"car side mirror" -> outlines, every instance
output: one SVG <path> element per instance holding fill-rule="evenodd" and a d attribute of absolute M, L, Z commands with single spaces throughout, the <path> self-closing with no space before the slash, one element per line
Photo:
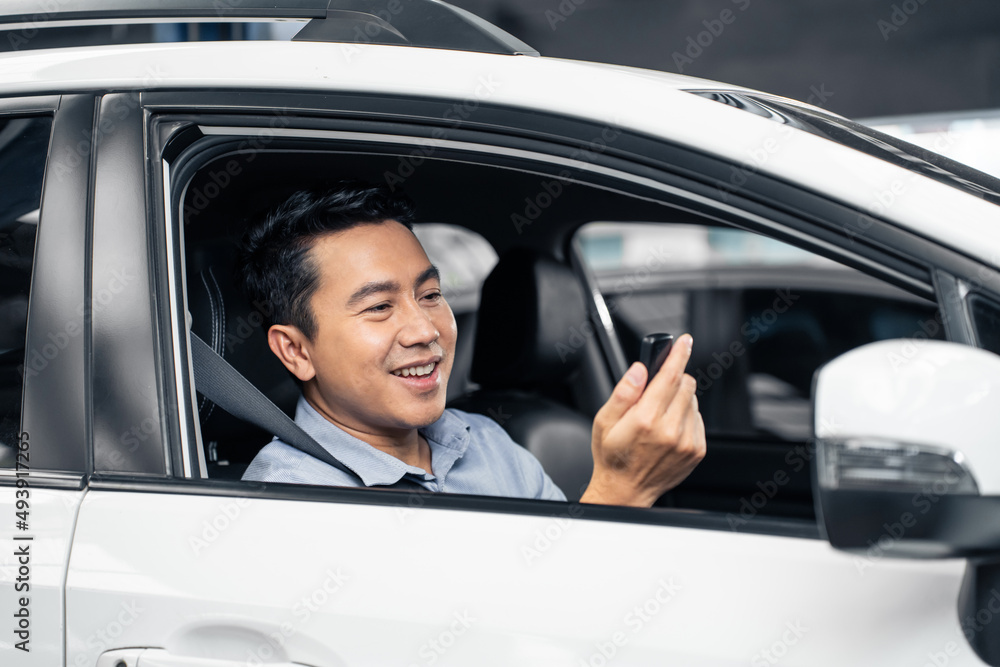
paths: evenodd
<path fill-rule="evenodd" d="M 811 462 L 819 528 L 834 547 L 859 554 L 875 550 L 883 556 L 921 558 L 969 558 L 958 602 L 959 617 L 964 618 L 993 603 L 1000 584 L 1000 356 L 974 347 L 940 341 L 908 339 L 877 342 L 850 351 L 821 367 L 814 378 L 813 405 L 816 454 Z M 1000 665 L 1000 627 L 966 636 L 980 658 L 989 664 Z"/>
<path fill-rule="evenodd" d="M 1000 356 L 966 345 L 930 340 L 889 340 L 863 346 L 834 359 L 819 370 L 814 381 L 814 430 L 817 450 L 813 465 L 817 505 L 822 528 L 833 545 L 846 550 L 866 549 L 888 536 L 894 557 L 966 557 L 1000 552 L 1000 396 Z"/>

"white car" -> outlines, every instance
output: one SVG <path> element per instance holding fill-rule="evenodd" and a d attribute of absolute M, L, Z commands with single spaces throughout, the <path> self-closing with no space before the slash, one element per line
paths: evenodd
<path fill-rule="evenodd" d="M 998 529 L 1000 398 L 1000 181 L 809 105 L 715 82 L 638 69 L 541 57 L 515 38 L 440 2 L 305 0 L 283 3 L 95 0 L 37 1 L 0 6 L 6 52 L 0 54 L 0 461 L 0 647 L 4 667 L 103 667 L 457 665 L 965 665 L 1000 664 Z M 248 218 L 296 189 L 348 177 L 386 183 L 409 194 L 426 224 L 416 229 L 442 272 L 460 327 L 450 403 L 489 414 L 535 454 L 572 501 L 590 472 L 589 423 L 649 332 L 692 332 L 709 455 L 692 476 L 649 510 L 506 498 L 241 482 L 240 472 L 271 435 L 256 414 L 237 420 L 216 405 L 237 392 L 229 372 L 211 400 L 198 336 L 284 411 L 295 405 L 295 387 L 262 342 L 261 305 L 241 302 L 230 280 L 234 244 Z M 274 21 L 301 21 L 306 39 L 32 48 L 46 30 L 91 23 Z"/>

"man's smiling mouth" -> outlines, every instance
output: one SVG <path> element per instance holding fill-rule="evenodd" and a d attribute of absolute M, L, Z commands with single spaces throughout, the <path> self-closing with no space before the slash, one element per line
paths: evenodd
<path fill-rule="evenodd" d="M 429 376 L 434 370 L 438 362 L 433 361 L 427 364 L 412 366 L 393 371 L 391 373 L 397 376 L 408 377 L 413 376 L 420 377 Z"/>

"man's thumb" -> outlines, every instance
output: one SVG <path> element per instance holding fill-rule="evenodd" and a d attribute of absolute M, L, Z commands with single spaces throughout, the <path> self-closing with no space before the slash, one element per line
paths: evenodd
<path fill-rule="evenodd" d="M 646 384 L 648 372 L 644 364 L 640 362 L 635 362 L 618 382 L 613 391 L 611 396 L 600 411 L 601 418 L 609 424 L 616 423 L 625 413 L 640 397 Z"/>

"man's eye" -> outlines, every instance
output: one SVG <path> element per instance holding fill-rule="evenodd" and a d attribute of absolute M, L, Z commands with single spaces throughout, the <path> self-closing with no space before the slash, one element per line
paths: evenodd
<path fill-rule="evenodd" d="M 432 292 L 424 297 L 433 301 L 436 301 L 442 298 L 442 296 L 441 292 Z"/>
<path fill-rule="evenodd" d="M 380 304 L 366 309 L 366 312 L 374 312 L 376 313 L 383 312 L 389 308 L 389 304 Z"/>

